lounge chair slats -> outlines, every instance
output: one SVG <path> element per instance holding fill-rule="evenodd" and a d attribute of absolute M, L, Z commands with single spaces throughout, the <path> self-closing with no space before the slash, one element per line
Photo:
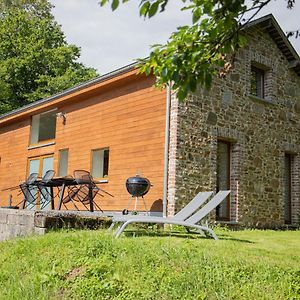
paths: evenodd
<path fill-rule="evenodd" d="M 208 199 L 212 192 L 203 192 L 201 197 L 199 193 L 189 204 L 173 217 L 166 217 L 168 218 L 160 217 L 138 216 L 133 215 L 119 216 L 113 217 L 111 230 L 115 223 L 122 222 L 124 223 L 117 229 L 115 236 L 118 238 L 127 226 L 132 223 L 154 223 L 169 224 L 180 225 L 186 227 L 194 228 L 204 232 L 209 233 L 216 241 L 218 238 L 212 229 L 198 224 L 204 218 L 225 199 L 230 193 L 229 189 L 228 191 L 220 191 L 201 208 L 198 208 L 206 201 L 202 201 L 206 196 Z"/>

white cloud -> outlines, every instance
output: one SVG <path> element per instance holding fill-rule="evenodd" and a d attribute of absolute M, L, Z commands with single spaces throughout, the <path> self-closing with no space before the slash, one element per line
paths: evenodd
<path fill-rule="evenodd" d="M 94 66 L 101 74 L 133 62 L 137 58 L 147 57 L 149 53 L 149 46 L 153 44 L 165 42 L 170 34 L 175 30 L 177 26 L 187 24 L 190 18 L 189 14 L 180 12 L 178 6 L 174 5 L 170 5 L 166 13 L 158 15 L 149 20 L 145 20 L 139 17 L 138 7 L 136 1 L 131 1 L 124 5 L 114 12 L 108 7 L 101 8 L 96 0 L 77 1 L 75 0 L 52 0 L 51 3 L 55 5 L 53 12 L 58 23 L 62 25 L 62 29 L 65 33 L 69 43 L 73 43 L 82 48 L 81 57 L 81 61 L 88 66 Z"/>
<path fill-rule="evenodd" d="M 114 12 L 108 7 L 101 8 L 98 3 L 98 0 L 87 0 L 83 1 L 75 0 L 50 0 L 54 7 L 53 12 L 56 19 L 61 25 L 69 43 L 75 44 L 82 48 L 80 61 L 86 65 L 94 67 L 102 74 L 123 66 L 132 62 L 137 58 L 146 57 L 149 53 L 149 46 L 153 44 L 165 42 L 170 34 L 179 26 L 190 23 L 190 15 L 186 12 L 181 12 L 179 7 L 180 1 L 170 1 L 166 11 L 148 20 L 139 17 L 137 1 L 130 1 Z M 272 12 L 275 17 L 284 31 L 299 28 L 299 2 L 292 11 L 286 10 L 286 1 L 281 0 L 279 1 L 274 1 L 259 14 L 261 16 Z M 298 53 L 300 50 L 300 38 L 297 40 L 291 40 Z"/>

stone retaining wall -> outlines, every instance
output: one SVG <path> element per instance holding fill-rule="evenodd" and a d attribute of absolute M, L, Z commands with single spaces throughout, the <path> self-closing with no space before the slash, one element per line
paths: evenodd
<path fill-rule="evenodd" d="M 41 231 L 35 228 L 34 223 L 34 218 L 35 212 L 33 211 L 22 210 L 6 209 L 0 209 L 0 241 L 4 240 L 18 236 L 21 236 L 36 233 L 40 233 Z"/>
<path fill-rule="evenodd" d="M 80 211 L 81 212 L 58 211 L 33 211 L 13 209 L 8 209 L 0 208 L 0 241 L 6 240 L 20 236 L 24 236 L 34 234 L 43 234 L 47 232 L 47 230 L 57 228 L 76 228 L 81 229 L 83 228 L 96 229 L 109 226 L 112 220 L 107 216 L 103 216 L 103 214 L 86 212 Z"/>

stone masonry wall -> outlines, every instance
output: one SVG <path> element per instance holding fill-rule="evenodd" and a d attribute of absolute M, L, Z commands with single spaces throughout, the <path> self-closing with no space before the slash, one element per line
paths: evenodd
<path fill-rule="evenodd" d="M 172 201 L 176 203 L 176 211 L 190 201 L 198 191 L 216 190 L 216 165 L 217 143 L 218 139 L 227 141 L 231 143 L 231 172 L 230 221 L 244 226 L 267 227 L 275 227 L 284 225 L 283 192 L 283 170 L 285 153 L 293 154 L 292 179 L 292 224 L 299 224 L 299 163 L 300 141 L 300 78 L 289 66 L 288 62 L 266 31 L 257 26 L 247 30 L 248 42 L 245 48 L 239 51 L 236 57 L 234 67 L 225 79 L 216 78 L 210 91 L 201 90 L 190 96 L 185 103 L 180 103 L 175 120 L 178 125 L 173 133 L 171 128 L 171 137 L 176 143 L 176 149 L 171 147 L 170 153 L 176 153 L 176 163 L 172 160 L 172 165 L 176 165 L 176 176 L 173 180 Z M 251 64 L 265 67 L 265 99 L 259 99 L 250 95 Z M 173 101 L 172 112 L 177 111 Z M 215 213 L 211 213 L 211 218 L 214 219 Z M 170 214 L 175 213 L 171 209 Z"/>
<path fill-rule="evenodd" d="M 37 234 L 41 235 L 52 229 L 63 228 L 88 229 L 95 229 L 106 228 L 111 225 L 111 217 L 103 215 L 104 214 L 99 212 L 79 211 L 34 211 L 18 209 L 12 209 L 0 208 L 0 241 L 28 235 Z"/>
<path fill-rule="evenodd" d="M 9 239 L 14 237 L 27 235 L 32 234 L 37 232 L 34 223 L 34 216 L 35 212 L 33 211 L 22 210 L 6 209 L 0 209 L 0 241 L 3 240 Z"/>

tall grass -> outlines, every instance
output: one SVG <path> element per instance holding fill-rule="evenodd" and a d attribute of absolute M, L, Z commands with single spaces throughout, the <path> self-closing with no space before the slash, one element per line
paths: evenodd
<path fill-rule="evenodd" d="M 50 233 L 44 236 L 20 239 L 0 243 L 0 299 L 199 299 L 300 299 L 300 231 L 289 232 L 261 231 L 242 231 L 238 232 L 222 231 L 218 232 L 221 239 L 217 242 L 194 235 L 187 235 L 182 232 L 151 236 L 145 234 L 123 237 L 117 240 L 104 231 L 65 231 Z"/>

